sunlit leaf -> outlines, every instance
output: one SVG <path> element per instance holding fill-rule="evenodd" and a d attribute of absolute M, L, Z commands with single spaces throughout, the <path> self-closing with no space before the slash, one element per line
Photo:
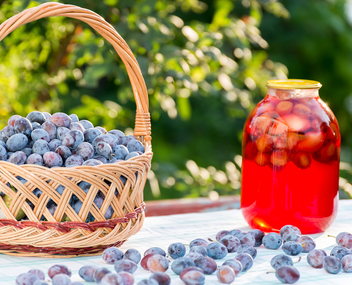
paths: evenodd
<path fill-rule="evenodd" d="M 183 120 L 189 120 L 191 117 L 191 108 L 190 103 L 188 99 L 189 98 L 182 97 L 178 97 L 177 100 L 177 105 L 179 112 L 180 115 Z"/>

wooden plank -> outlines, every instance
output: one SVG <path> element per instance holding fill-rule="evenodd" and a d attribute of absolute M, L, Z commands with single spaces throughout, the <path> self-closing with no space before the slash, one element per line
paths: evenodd
<path fill-rule="evenodd" d="M 240 195 L 235 196 L 222 196 L 218 199 L 214 201 L 208 198 L 198 198 L 176 199 L 165 200 L 147 201 L 146 204 L 146 216 L 157 216 L 178 214 L 187 213 L 195 213 L 202 212 L 217 211 L 231 209 L 240 209 Z"/>

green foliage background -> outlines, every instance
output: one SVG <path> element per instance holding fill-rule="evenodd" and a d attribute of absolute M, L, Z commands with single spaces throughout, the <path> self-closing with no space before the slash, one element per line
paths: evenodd
<path fill-rule="evenodd" d="M 149 92 L 154 158 L 145 192 L 146 200 L 172 198 L 206 196 L 215 191 L 221 195 L 240 194 L 240 162 L 242 127 L 249 112 L 265 94 L 265 82 L 272 78 L 301 78 L 314 79 L 322 82 L 321 97 L 330 104 L 340 123 L 343 140 L 341 182 L 341 197 L 350 198 L 351 189 L 350 176 L 352 172 L 349 165 L 352 159 L 352 136 L 349 131 L 352 119 L 352 69 L 349 63 L 352 55 L 351 23 L 346 14 L 346 1 L 335 1 L 219 0 L 127 0 L 71 0 L 57 2 L 77 5 L 94 11 L 110 22 L 131 47 L 141 67 Z M 110 45 L 85 24 L 76 20 L 58 17 L 39 20 L 21 27 L 0 42 L 0 128 L 4 126 L 11 115 L 16 114 L 24 115 L 33 110 L 75 113 L 82 119 L 87 119 L 108 129 L 118 128 L 128 133 L 133 133 L 135 109 L 132 91 L 124 66 Z M 47 1 L 0 0 L 0 22 L 4 21 L 20 11 Z"/>

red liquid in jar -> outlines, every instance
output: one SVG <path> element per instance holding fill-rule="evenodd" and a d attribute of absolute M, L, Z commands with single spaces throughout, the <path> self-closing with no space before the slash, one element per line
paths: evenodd
<path fill-rule="evenodd" d="M 332 112 L 319 97 L 281 100 L 268 95 L 253 111 L 245 124 L 243 140 L 242 187 L 241 207 L 244 217 L 251 227 L 266 231 L 279 231 L 282 226 L 290 224 L 299 228 L 303 234 L 323 232 L 331 225 L 336 215 L 338 199 L 339 162 L 340 150 L 340 135 L 337 121 Z"/>

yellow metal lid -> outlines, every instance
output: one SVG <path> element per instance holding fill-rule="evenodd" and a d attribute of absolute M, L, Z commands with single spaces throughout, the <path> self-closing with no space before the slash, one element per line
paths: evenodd
<path fill-rule="evenodd" d="M 320 82 L 311 80 L 291 79 L 285 79 L 283 80 L 268 80 L 266 84 L 267 87 L 282 89 L 314 89 L 319 88 L 323 85 Z"/>

